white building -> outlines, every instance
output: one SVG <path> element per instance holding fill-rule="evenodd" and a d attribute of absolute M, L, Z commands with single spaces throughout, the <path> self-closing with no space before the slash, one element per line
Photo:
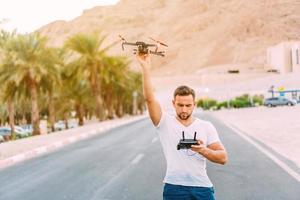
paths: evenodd
<path fill-rule="evenodd" d="M 276 45 L 268 48 L 267 51 L 267 64 L 269 69 L 276 70 L 281 73 L 296 72 L 300 72 L 300 41 L 296 41 L 292 42 L 283 42 Z"/>

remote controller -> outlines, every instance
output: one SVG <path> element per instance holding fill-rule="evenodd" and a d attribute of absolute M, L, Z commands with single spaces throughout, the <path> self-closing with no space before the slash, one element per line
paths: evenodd
<path fill-rule="evenodd" d="M 197 139 L 196 141 L 196 136 L 197 132 L 195 132 L 194 137 L 194 139 L 185 139 L 184 134 L 184 130 L 182 133 L 183 139 L 180 140 L 177 146 L 177 150 L 184 149 L 190 149 L 191 147 L 191 145 L 197 145 L 198 143 Z"/>

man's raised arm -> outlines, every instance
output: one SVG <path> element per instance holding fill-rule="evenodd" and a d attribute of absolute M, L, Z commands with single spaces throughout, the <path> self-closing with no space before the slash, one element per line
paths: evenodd
<path fill-rule="evenodd" d="M 152 121 L 155 126 L 159 124 L 162 114 L 162 112 L 161 107 L 159 103 L 156 99 L 154 94 L 150 77 L 150 70 L 151 66 L 150 55 L 148 54 L 140 54 L 136 56 L 141 66 L 143 78 L 143 92 L 145 100 L 147 104 L 149 114 Z"/>

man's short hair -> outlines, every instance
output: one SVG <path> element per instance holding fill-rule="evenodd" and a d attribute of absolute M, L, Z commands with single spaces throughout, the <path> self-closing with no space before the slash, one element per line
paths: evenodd
<path fill-rule="evenodd" d="M 182 86 L 177 87 L 175 91 L 174 92 L 174 100 L 177 95 L 180 96 L 185 96 L 192 95 L 193 99 L 195 99 L 195 91 L 191 88 L 187 86 L 184 85 Z"/>

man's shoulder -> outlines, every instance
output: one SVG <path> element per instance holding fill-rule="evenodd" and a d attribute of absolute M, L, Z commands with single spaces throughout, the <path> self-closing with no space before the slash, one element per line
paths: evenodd
<path fill-rule="evenodd" d="M 195 117 L 198 125 L 204 127 L 202 126 L 207 127 L 211 127 L 212 125 L 212 123 L 210 121 L 201 119 L 197 117 Z"/>
<path fill-rule="evenodd" d="M 162 109 L 162 114 L 159 122 L 157 126 L 156 126 L 157 128 L 164 124 L 169 124 L 171 121 L 172 123 L 172 121 L 174 117 L 174 115 L 171 115 L 173 114 L 167 111 Z"/>

